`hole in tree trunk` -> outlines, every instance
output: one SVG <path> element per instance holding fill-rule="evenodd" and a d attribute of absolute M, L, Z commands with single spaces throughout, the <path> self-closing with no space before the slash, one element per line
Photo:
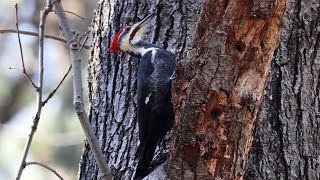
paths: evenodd
<path fill-rule="evenodd" d="M 245 49 L 245 45 L 240 41 L 236 43 L 235 46 L 236 50 L 240 52 L 243 52 Z"/>
<path fill-rule="evenodd" d="M 211 112 L 211 114 L 213 118 L 217 118 L 219 115 L 220 117 L 221 111 L 218 109 L 212 109 Z"/>

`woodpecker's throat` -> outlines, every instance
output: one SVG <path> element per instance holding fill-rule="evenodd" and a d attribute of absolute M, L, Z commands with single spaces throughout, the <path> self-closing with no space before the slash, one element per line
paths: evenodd
<path fill-rule="evenodd" d="M 125 42 L 120 44 L 120 47 L 121 51 L 126 52 L 132 55 L 140 55 L 141 57 L 146 53 L 153 50 L 158 49 L 158 47 L 152 44 L 147 43 L 143 41 L 139 41 L 134 44 L 133 43 L 129 41 L 129 43 L 125 43 Z"/>

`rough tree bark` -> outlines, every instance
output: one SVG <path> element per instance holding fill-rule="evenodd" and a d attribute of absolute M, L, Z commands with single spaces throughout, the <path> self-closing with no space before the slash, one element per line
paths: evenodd
<path fill-rule="evenodd" d="M 170 179 L 243 179 L 246 167 L 249 152 L 252 146 L 254 125 L 262 99 L 266 80 L 269 71 L 273 53 L 278 44 L 283 15 L 286 7 L 287 0 L 262 0 L 258 1 L 244 0 L 222 1 L 206 0 L 203 5 L 197 27 L 195 39 L 194 55 L 186 62 L 181 63 L 176 72 L 176 82 L 173 87 L 173 100 L 175 108 L 176 122 L 174 129 L 172 150 L 170 157 L 168 170 Z"/>
<path fill-rule="evenodd" d="M 93 32 L 93 45 L 89 62 L 89 117 L 92 125 L 98 137 L 107 161 L 115 175 L 115 179 L 130 179 L 134 172 L 136 163 L 134 158 L 136 150 L 138 146 L 138 131 L 135 114 L 136 110 L 136 72 L 138 65 L 138 59 L 130 57 L 129 55 L 112 53 L 105 51 L 111 42 L 114 35 L 121 27 L 131 22 L 136 22 L 151 12 L 156 11 L 158 15 L 152 20 L 146 40 L 153 43 L 164 47 L 178 54 L 180 58 L 184 57 L 191 48 L 194 32 L 201 2 L 196 0 L 182 1 L 159 1 L 141 2 L 137 0 L 116 1 L 100 0 L 96 9 L 92 26 Z M 97 179 L 98 171 L 88 145 L 86 143 L 80 164 L 79 179 Z M 158 156 L 157 162 L 161 162 L 162 156 L 168 151 L 168 147 L 163 147 Z"/>
<path fill-rule="evenodd" d="M 179 65 L 177 72 L 177 82 L 175 86 L 175 101 L 177 120 L 168 171 L 171 179 L 209 179 L 220 177 L 224 179 L 240 178 L 244 175 L 248 155 L 253 137 L 254 124 L 263 95 L 264 86 L 271 61 L 272 53 L 277 44 L 278 35 L 281 24 L 280 18 L 285 8 L 285 0 L 242 0 L 224 1 L 208 0 L 203 3 L 197 0 L 161 1 L 141 2 L 137 0 L 115 1 L 99 0 L 93 23 L 94 40 L 89 63 L 89 109 L 90 121 L 96 132 L 108 162 L 115 174 L 115 179 L 130 179 L 135 169 L 134 155 L 137 147 L 138 136 L 135 114 L 135 80 L 138 60 L 124 54 L 116 55 L 105 50 L 110 43 L 111 39 L 120 27 L 131 21 L 136 21 L 152 11 L 158 11 L 158 16 L 152 21 L 147 40 L 176 52 L 180 60 L 187 59 L 185 63 Z M 274 57 L 271 75 L 268 84 L 266 99 L 259 117 L 254 146 L 245 179 L 320 179 L 319 149 L 319 83 L 320 13 L 318 0 L 291 0 L 284 24 L 285 29 L 282 35 L 283 39 Z M 79 172 L 79 179 L 97 179 L 98 171 L 89 147 L 85 145 Z M 200 9 L 203 9 L 196 29 Z"/>
<path fill-rule="evenodd" d="M 288 9 L 285 15 L 283 31 L 281 37 L 281 43 L 273 57 L 272 70 L 268 82 L 268 88 L 257 125 L 253 150 L 250 158 L 249 169 L 246 175 L 246 179 L 253 180 L 265 179 L 320 180 L 320 106 L 319 108 L 320 99 L 319 95 L 320 89 L 320 0 L 293 0 L 289 2 Z"/>

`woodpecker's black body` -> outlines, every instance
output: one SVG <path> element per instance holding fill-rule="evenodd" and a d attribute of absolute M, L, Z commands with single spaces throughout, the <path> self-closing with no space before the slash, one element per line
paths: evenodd
<path fill-rule="evenodd" d="M 163 49 L 154 49 L 156 50 L 149 51 L 142 57 L 139 66 L 137 81 L 137 96 L 138 110 L 137 115 L 139 123 L 140 145 L 140 156 L 137 168 L 136 177 L 147 175 L 149 171 L 148 167 L 150 164 L 154 154 L 158 142 L 166 135 L 167 131 L 171 128 L 174 117 L 173 108 L 171 100 L 171 92 L 172 76 L 175 66 L 175 60 L 173 54 Z"/>
<path fill-rule="evenodd" d="M 176 64 L 175 55 L 168 51 L 155 45 L 144 42 L 140 40 L 146 25 L 155 14 L 151 14 L 141 21 L 131 26 L 126 26 L 119 31 L 115 37 L 110 49 L 117 52 L 122 51 L 141 58 L 138 70 L 137 81 L 137 116 L 139 127 L 139 134 L 140 142 L 138 162 L 135 179 L 141 179 L 149 173 L 149 166 L 153 158 L 156 147 L 159 141 L 161 141 L 172 126 L 174 118 L 173 106 L 171 100 L 171 87 L 173 78 L 172 77 Z"/>

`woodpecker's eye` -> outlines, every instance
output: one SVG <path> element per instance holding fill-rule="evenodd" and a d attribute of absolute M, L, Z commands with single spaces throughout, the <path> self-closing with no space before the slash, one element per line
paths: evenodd
<path fill-rule="evenodd" d="M 125 32 L 129 32 L 129 31 L 131 28 L 132 27 L 127 27 L 125 30 Z"/>

